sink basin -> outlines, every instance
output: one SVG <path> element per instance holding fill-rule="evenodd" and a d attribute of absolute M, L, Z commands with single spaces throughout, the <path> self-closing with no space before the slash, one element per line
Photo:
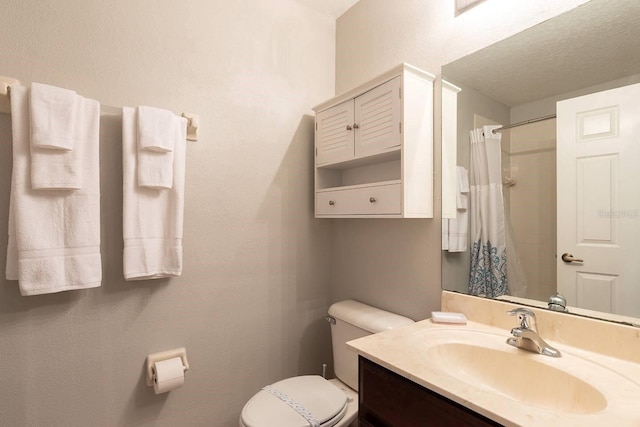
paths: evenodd
<path fill-rule="evenodd" d="M 562 358 L 554 358 L 516 348 L 505 343 L 508 333 L 500 334 L 479 330 L 456 328 L 439 328 L 421 332 L 412 338 L 419 340 L 430 368 L 447 381 L 456 380 L 460 387 L 487 395 L 491 394 L 508 405 L 524 407 L 535 407 L 558 415 L 562 414 L 566 416 L 598 413 L 611 408 L 612 402 L 609 397 L 616 396 L 616 404 L 628 405 L 628 398 L 640 392 L 639 385 L 617 372 L 609 369 L 603 364 L 594 362 L 567 349 L 562 349 Z"/>
<path fill-rule="evenodd" d="M 428 350 L 427 357 L 440 369 L 462 381 L 474 384 L 510 399 L 514 399 L 522 403 L 565 413 L 584 414 L 597 412 L 606 408 L 607 401 L 604 395 L 590 384 L 571 374 L 534 359 L 548 356 L 521 354 L 523 350 L 515 353 L 506 348 L 502 350 L 472 344 L 456 342 L 436 345 Z"/>

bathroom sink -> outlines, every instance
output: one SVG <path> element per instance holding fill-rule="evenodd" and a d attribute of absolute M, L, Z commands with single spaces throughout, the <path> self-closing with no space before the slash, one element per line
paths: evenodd
<path fill-rule="evenodd" d="M 579 378 L 564 371 L 538 361 L 530 356 L 547 357 L 534 354 L 528 355 L 517 352 L 502 350 L 464 343 L 445 343 L 430 348 L 427 355 L 440 369 L 461 380 L 476 384 L 493 392 L 523 403 L 562 412 L 587 414 L 603 410 L 607 405 L 606 399 L 600 391 Z"/>
<path fill-rule="evenodd" d="M 459 381 L 462 387 L 492 394 L 514 404 L 537 408 L 558 414 L 575 415 L 599 413 L 609 406 L 608 396 L 612 395 L 609 389 L 616 387 L 616 397 L 622 388 L 631 396 L 640 392 L 640 387 L 624 376 L 588 359 L 564 350 L 562 358 L 554 358 L 526 351 L 507 345 L 505 341 L 508 333 L 501 334 L 457 328 L 443 328 L 420 332 L 413 339 L 419 339 L 425 352 L 424 357 L 441 378 Z"/>
<path fill-rule="evenodd" d="M 439 324 L 427 319 L 404 327 L 351 341 L 347 345 L 363 357 L 457 404 L 507 427 L 534 427 L 599 426 L 640 427 L 638 400 L 640 393 L 640 363 L 633 359 L 611 355 L 607 351 L 597 352 L 594 348 L 608 349 L 603 346 L 614 341 L 591 343 L 585 348 L 561 342 L 573 331 L 552 330 L 545 325 L 541 332 L 548 344 L 561 352 L 562 357 L 552 357 L 520 349 L 505 343 L 511 336 L 509 326 L 498 327 L 470 320 L 464 325 Z M 619 335 L 634 340 L 638 338 L 636 330 L 634 335 Z M 559 337 L 550 341 L 550 336 Z M 546 328 L 551 332 L 545 336 Z"/>

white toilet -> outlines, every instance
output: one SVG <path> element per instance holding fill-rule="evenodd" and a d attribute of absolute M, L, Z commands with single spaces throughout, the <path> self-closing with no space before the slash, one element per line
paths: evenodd
<path fill-rule="evenodd" d="M 239 423 L 240 427 L 347 427 L 357 418 L 358 398 L 358 365 L 357 354 L 346 347 L 346 342 L 361 337 L 386 330 L 413 323 L 411 319 L 366 305 L 352 300 L 346 300 L 331 305 L 327 319 L 331 324 L 334 365 L 336 379 L 327 380 L 317 375 L 301 376 L 284 379 L 262 389 L 247 402 L 242 410 Z"/>

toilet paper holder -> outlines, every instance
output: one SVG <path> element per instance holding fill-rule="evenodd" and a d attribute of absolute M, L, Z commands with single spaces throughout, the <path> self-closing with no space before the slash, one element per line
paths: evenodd
<path fill-rule="evenodd" d="M 154 379 L 155 375 L 154 364 L 160 361 L 170 359 L 177 357 L 181 358 L 184 371 L 188 371 L 189 367 L 186 354 L 186 348 L 176 348 L 178 349 L 169 350 L 148 355 L 146 359 L 146 385 L 152 387 L 154 384 Z"/>

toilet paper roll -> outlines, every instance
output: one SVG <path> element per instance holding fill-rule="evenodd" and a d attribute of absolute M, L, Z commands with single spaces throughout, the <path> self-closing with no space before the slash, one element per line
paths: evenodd
<path fill-rule="evenodd" d="M 154 363 L 154 370 L 155 374 L 154 379 L 154 388 L 155 394 L 159 394 L 167 392 L 182 386 L 184 383 L 184 370 L 181 357 L 176 357 L 170 359 L 159 361 Z"/>

